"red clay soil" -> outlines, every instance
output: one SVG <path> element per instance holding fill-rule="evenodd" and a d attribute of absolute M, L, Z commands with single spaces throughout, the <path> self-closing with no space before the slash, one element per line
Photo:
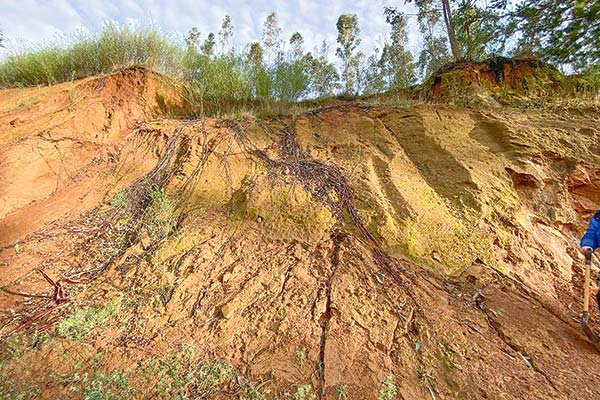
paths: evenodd
<path fill-rule="evenodd" d="M 3 349 L 0 389 L 3 398 L 166 398 L 265 399 L 591 399 L 600 396 L 599 354 L 580 332 L 582 265 L 576 243 L 592 213 L 600 207 L 600 149 L 597 145 L 600 114 L 594 110 L 553 111 L 506 109 L 469 109 L 446 106 L 383 107 L 346 104 L 279 118 L 155 119 L 164 99 L 177 103 L 175 92 L 146 70 L 129 70 L 113 75 L 50 87 L 0 91 L 0 327 Z"/>
<path fill-rule="evenodd" d="M 423 89 L 425 97 L 440 102 L 462 103 L 466 101 L 456 97 L 464 96 L 471 100 L 478 95 L 491 97 L 502 102 L 514 101 L 518 99 L 523 100 L 527 96 L 532 97 L 543 95 L 548 97 L 561 95 L 571 97 L 575 90 L 574 80 L 568 85 L 569 79 L 561 74 L 556 68 L 537 59 L 519 58 L 494 57 L 480 62 L 462 61 L 451 63 L 437 71 L 429 78 Z"/>

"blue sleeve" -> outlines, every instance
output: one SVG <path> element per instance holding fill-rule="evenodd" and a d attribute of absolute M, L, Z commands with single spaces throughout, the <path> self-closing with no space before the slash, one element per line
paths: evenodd
<path fill-rule="evenodd" d="M 600 222 L 596 218 L 592 217 L 589 223 L 589 225 L 585 233 L 581 239 L 580 247 L 588 246 L 595 250 L 598 246 L 597 239 L 597 233 L 600 229 Z"/>

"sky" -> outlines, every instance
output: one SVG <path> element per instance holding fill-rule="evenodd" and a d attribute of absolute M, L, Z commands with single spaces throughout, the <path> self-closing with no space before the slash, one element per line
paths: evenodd
<path fill-rule="evenodd" d="M 61 35 L 68 35 L 80 30 L 95 32 L 101 30 L 103 23 L 108 22 L 153 24 L 175 38 L 183 40 L 190 28 L 196 26 L 204 37 L 210 32 L 218 33 L 223 17 L 230 14 L 235 28 L 234 38 L 236 45 L 241 46 L 260 40 L 265 17 L 273 11 L 277 13 L 283 32 L 282 36 L 286 41 L 296 30 L 304 36 L 306 49 L 311 51 L 325 39 L 331 47 L 329 59 L 335 58 L 336 22 L 339 14 L 354 13 L 358 16 L 362 40 L 361 48 L 368 55 L 376 48 L 381 48 L 381 44 L 389 32 L 383 12 L 385 6 L 393 6 L 409 13 L 416 12 L 412 4 L 406 5 L 403 0 L 327 0 L 292 0 L 280 1 L 254 0 L 250 1 L 234 0 L 215 1 L 197 0 L 0 0 L 0 30 L 4 33 L 6 49 L 0 49 L 0 58 L 19 48 L 60 40 Z M 410 49 L 416 52 L 419 42 L 419 35 L 415 18 L 411 17 L 408 30 Z"/>

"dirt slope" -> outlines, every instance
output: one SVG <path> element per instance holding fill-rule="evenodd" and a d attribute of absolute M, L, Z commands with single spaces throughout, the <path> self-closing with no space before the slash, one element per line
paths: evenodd
<path fill-rule="evenodd" d="M 128 70 L 115 75 L 45 88 L 0 90 L 0 332 L 3 346 L 0 391 L 5 398 L 141 398 L 448 399 L 589 399 L 599 397 L 598 354 L 581 333 L 578 323 L 581 301 L 581 264 L 576 245 L 589 217 L 600 207 L 599 111 L 594 109 L 553 110 L 496 108 L 472 109 L 446 106 L 380 107 L 353 103 L 314 110 L 297 116 L 258 120 L 250 117 L 191 120 L 154 118 L 167 99 L 177 104 L 176 94 L 157 77 L 143 70 Z"/>

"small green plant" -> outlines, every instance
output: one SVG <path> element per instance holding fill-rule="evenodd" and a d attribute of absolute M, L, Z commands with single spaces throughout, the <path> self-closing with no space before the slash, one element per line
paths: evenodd
<path fill-rule="evenodd" d="M 21 254 L 21 249 L 19 244 L 17 244 L 19 243 L 15 244 L 14 248 L 15 250 L 15 254 L 17 255 Z"/>
<path fill-rule="evenodd" d="M 303 366 L 306 359 L 306 354 L 304 349 L 300 348 L 298 349 L 297 349 L 295 353 L 296 363 L 301 367 Z"/>
<path fill-rule="evenodd" d="M 153 360 L 147 363 L 138 363 L 141 374 L 154 389 L 156 393 L 169 398 L 196 398 L 214 393 L 221 388 L 234 377 L 234 369 L 226 362 L 222 360 L 195 362 L 195 349 L 193 345 L 182 344 L 178 351 L 170 351 L 168 356 L 159 360 Z"/>
<path fill-rule="evenodd" d="M 165 307 L 171 299 L 175 288 L 171 285 L 159 285 L 156 289 L 154 296 L 155 302 L 152 303 L 156 305 L 156 302 L 161 306 Z"/>
<path fill-rule="evenodd" d="M 151 199 L 151 205 L 146 214 L 146 228 L 151 238 L 155 240 L 159 240 L 165 237 L 175 229 L 177 224 L 176 205 L 175 200 L 168 195 L 164 188 L 156 187 L 152 185 L 148 185 L 147 189 Z"/>
<path fill-rule="evenodd" d="M 313 387 L 309 384 L 305 385 L 297 385 L 295 394 L 294 395 L 294 400 L 313 400 L 317 399 L 315 394 L 311 394 L 312 388 Z"/>
<path fill-rule="evenodd" d="M 22 356 L 27 349 L 27 340 L 25 336 L 17 334 L 13 334 L 4 340 L 4 344 L 2 354 L 2 358 L 3 360 L 19 358 Z"/>
<path fill-rule="evenodd" d="M 349 400 L 347 385 L 337 385 L 336 388 L 336 394 L 337 400 Z"/>
<path fill-rule="evenodd" d="M 72 391 L 81 394 L 84 400 L 127 400 L 133 397 L 133 391 L 128 382 L 126 373 L 117 371 L 109 373 L 97 373 L 91 376 L 86 373 L 80 376 L 76 374 L 72 378 L 79 383 L 70 387 Z"/>
<path fill-rule="evenodd" d="M 6 374 L 6 371 L 0 370 L 0 399 L 23 400 L 30 400 L 39 399 L 42 393 L 41 388 L 37 385 L 29 384 L 26 386 L 19 385 Z"/>
<path fill-rule="evenodd" d="M 121 309 L 123 297 L 119 294 L 102 307 L 85 307 L 77 310 L 70 316 L 59 323 L 56 329 L 57 335 L 68 339 L 81 340 L 95 328 L 105 326 L 117 316 Z"/>
<path fill-rule="evenodd" d="M 391 376 L 390 377 L 389 375 L 383 383 L 381 388 L 379 389 L 378 400 L 387 400 L 396 398 L 397 394 L 397 388 Z"/>
<path fill-rule="evenodd" d="M 111 204 L 113 207 L 122 208 L 120 207 L 126 208 L 129 204 L 125 191 L 121 190 L 117 192 L 111 200 Z"/>
<path fill-rule="evenodd" d="M 457 368 L 457 365 L 455 359 L 456 354 L 449 344 L 445 339 L 440 339 L 439 344 L 440 342 L 440 346 L 443 356 L 444 364 L 449 370 L 453 370 Z"/>
<path fill-rule="evenodd" d="M 195 373 L 196 383 L 196 390 L 200 392 L 208 392 L 220 387 L 233 378 L 233 369 L 227 362 L 220 360 L 216 361 L 212 361 L 200 363 Z"/>
<path fill-rule="evenodd" d="M 239 398 L 242 400 L 267 400 L 267 397 L 261 393 L 258 389 L 251 384 L 249 383 L 244 383 L 242 387 L 242 397 Z"/>

